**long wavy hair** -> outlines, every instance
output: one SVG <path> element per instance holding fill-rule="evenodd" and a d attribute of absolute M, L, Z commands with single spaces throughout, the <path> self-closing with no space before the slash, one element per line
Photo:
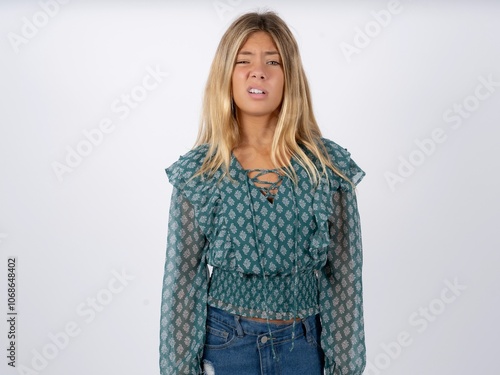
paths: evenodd
<path fill-rule="evenodd" d="M 318 126 L 313 112 L 310 91 L 296 40 L 285 22 L 275 12 L 267 11 L 262 13 L 253 12 L 242 15 L 233 22 L 222 37 L 215 54 L 210 70 L 204 94 L 200 127 L 195 145 L 208 144 L 207 155 L 201 167 L 195 175 L 204 174 L 213 175 L 221 166 L 225 175 L 229 176 L 229 168 L 231 160 L 231 151 L 238 145 L 240 137 L 239 127 L 232 92 L 232 76 L 238 52 L 252 33 L 263 31 L 269 34 L 274 42 L 281 57 L 284 76 L 284 92 L 271 147 L 271 160 L 276 168 L 288 164 L 287 155 L 294 155 L 298 163 L 304 167 L 313 182 L 317 183 L 323 173 L 327 176 L 326 169 L 328 167 L 344 179 L 349 180 L 330 160 L 321 138 L 321 132 Z M 321 172 L 299 146 L 300 142 L 320 161 Z M 293 168 L 286 168 L 284 172 L 297 182 L 296 174 Z"/>

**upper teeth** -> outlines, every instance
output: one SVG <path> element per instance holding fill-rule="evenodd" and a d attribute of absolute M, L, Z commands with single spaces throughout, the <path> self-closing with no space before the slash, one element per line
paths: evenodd
<path fill-rule="evenodd" d="M 257 94 L 261 94 L 265 93 L 263 91 L 258 89 L 253 88 L 248 91 L 251 93 Z"/>

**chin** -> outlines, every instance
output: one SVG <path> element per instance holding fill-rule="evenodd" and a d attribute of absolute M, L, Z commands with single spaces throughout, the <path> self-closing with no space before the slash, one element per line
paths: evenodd
<path fill-rule="evenodd" d="M 239 110 L 239 111 L 242 115 L 259 117 L 266 116 L 277 116 L 279 112 L 279 108 L 270 109 L 256 108 L 244 108 Z"/>

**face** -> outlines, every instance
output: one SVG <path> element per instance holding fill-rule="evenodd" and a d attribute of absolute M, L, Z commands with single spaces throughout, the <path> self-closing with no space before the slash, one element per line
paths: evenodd
<path fill-rule="evenodd" d="M 276 47 L 270 35 L 262 31 L 251 34 L 238 53 L 232 77 L 232 89 L 234 101 L 237 107 L 239 116 L 254 117 L 270 116 L 277 113 L 283 97 L 284 81 L 284 76 L 281 58 Z"/>

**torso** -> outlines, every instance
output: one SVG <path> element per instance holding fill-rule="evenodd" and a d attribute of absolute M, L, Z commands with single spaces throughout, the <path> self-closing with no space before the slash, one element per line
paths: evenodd
<path fill-rule="evenodd" d="M 267 169 L 265 170 L 273 170 L 268 173 L 261 174 L 258 179 L 275 183 L 280 179 L 277 173 L 284 173 L 274 167 L 269 153 L 262 153 L 252 147 L 248 146 L 246 147 L 238 147 L 232 150 L 234 156 L 242 168 L 248 171 L 251 170 L 247 175 L 252 178 L 260 173 L 257 170 Z M 279 320 L 270 319 L 268 323 L 275 324 L 289 324 L 293 323 L 294 319 L 285 320 L 277 319 Z M 243 318 L 259 322 L 267 322 L 268 319 L 248 317 Z M 259 187 L 267 187 L 269 184 L 262 183 L 261 185 L 258 181 L 254 181 L 255 185 Z M 276 194 L 279 187 L 279 183 L 276 188 L 269 191 L 273 194 Z M 297 318 L 296 321 L 300 321 L 300 318 Z M 289 156 L 287 160 L 291 160 Z"/>

